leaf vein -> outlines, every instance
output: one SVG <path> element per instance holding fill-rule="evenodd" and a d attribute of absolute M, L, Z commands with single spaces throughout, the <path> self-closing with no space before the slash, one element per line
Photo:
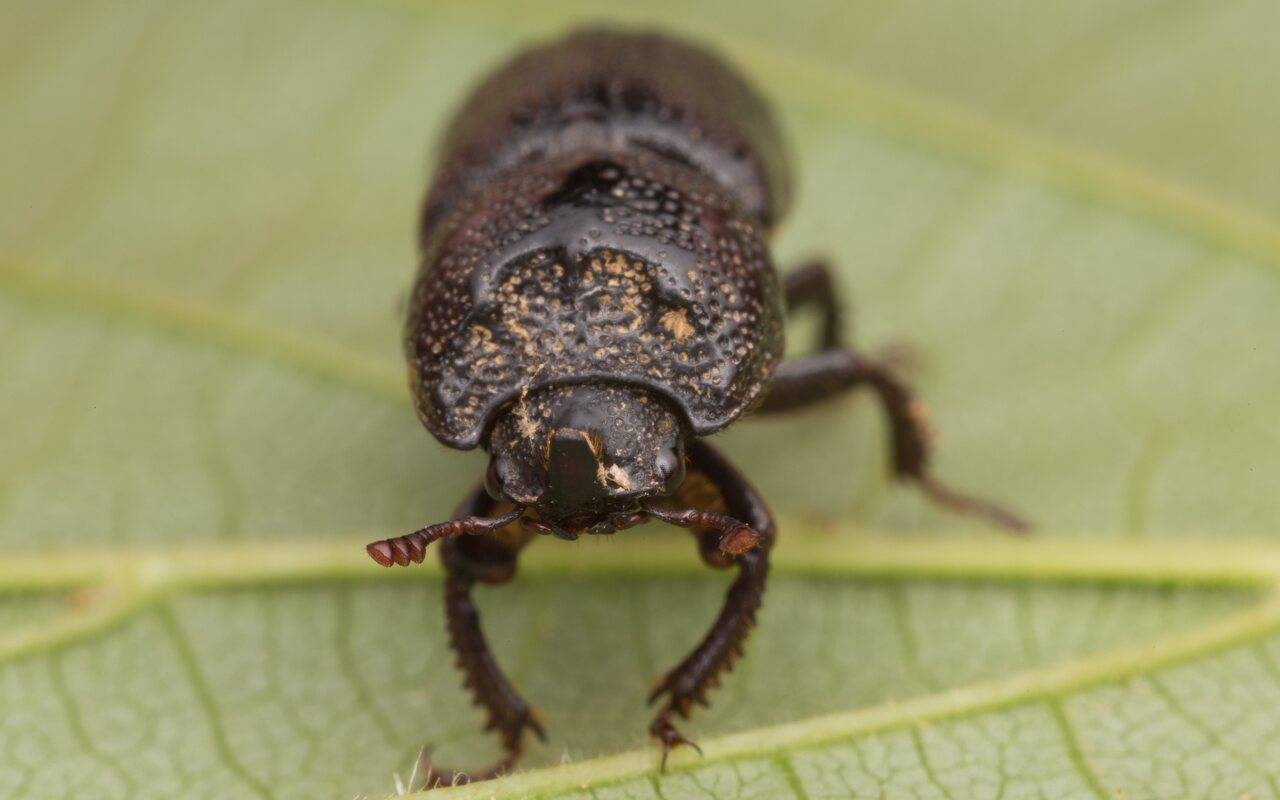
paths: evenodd
<path fill-rule="evenodd" d="M 51 660 L 50 679 L 54 690 L 65 710 L 68 725 L 74 737 L 90 755 L 118 777 L 126 788 L 126 796 L 138 787 L 136 780 L 117 758 L 102 748 L 88 730 L 80 704 L 70 687 L 67 680 L 64 654 L 59 654 Z"/>
<path fill-rule="evenodd" d="M 1044 704 L 1059 731 L 1068 758 L 1092 793 L 1100 800 L 1110 800 L 1110 795 L 1100 778 L 1088 763 L 1085 753 L 1059 697 L 1047 698 Z"/>
<path fill-rule="evenodd" d="M 166 635 L 170 639 L 179 662 L 189 681 L 196 698 L 205 714 L 215 749 L 219 757 L 232 773 L 256 795 L 264 800 L 272 800 L 274 793 L 262 780 L 253 774 L 234 752 L 214 692 L 201 671 L 197 657 L 171 606 L 167 602 L 156 607 L 156 614 Z"/>
<path fill-rule="evenodd" d="M 1270 770 L 1265 769 L 1249 756 L 1232 746 L 1224 737 L 1201 720 L 1182 703 L 1158 675 L 1149 675 L 1146 681 L 1174 715 L 1181 719 L 1189 726 L 1200 732 L 1208 742 L 1266 781 L 1275 795 L 1280 798 L 1280 784 Z"/>

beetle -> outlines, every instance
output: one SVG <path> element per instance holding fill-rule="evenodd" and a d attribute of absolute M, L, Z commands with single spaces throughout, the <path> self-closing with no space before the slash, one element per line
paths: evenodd
<path fill-rule="evenodd" d="M 428 544 L 440 542 L 448 634 L 468 687 L 500 738 L 505 756 L 465 779 L 491 778 L 514 767 L 528 731 L 545 738 L 541 720 L 503 674 L 484 639 L 471 593 L 477 584 L 501 584 L 514 576 L 519 550 L 534 537 L 613 533 L 655 519 L 693 530 L 702 559 L 712 568 L 738 568 L 720 614 L 692 652 L 660 680 L 648 700 L 661 703 L 649 731 L 662 745 L 662 765 L 673 747 L 692 744 L 676 727 L 738 657 L 759 610 L 776 529 L 765 502 L 740 473 L 704 439 L 742 416 L 799 409 L 857 389 L 871 389 L 888 417 L 893 475 L 921 487 L 935 502 L 1016 530 L 1025 526 L 1013 513 L 946 487 L 929 472 L 930 436 L 923 408 L 889 367 L 845 345 L 829 267 L 819 261 L 777 277 L 765 238 L 787 209 L 790 188 L 780 133 L 759 95 L 708 49 L 664 35 L 588 29 L 519 55 L 485 79 L 464 104 L 445 137 L 439 167 L 421 212 L 419 273 L 411 297 L 404 339 L 412 392 L 420 421 L 441 443 L 457 449 L 485 448 L 490 459 L 485 480 L 462 501 L 455 519 L 368 546 L 368 554 L 384 567 L 422 561 Z M 783 313 L 808 306 L 821 311 L 821 331 L 813 354 L 783 362 Z M 464 774 L 435 769 L 437 784 L 462 782 Z"/>

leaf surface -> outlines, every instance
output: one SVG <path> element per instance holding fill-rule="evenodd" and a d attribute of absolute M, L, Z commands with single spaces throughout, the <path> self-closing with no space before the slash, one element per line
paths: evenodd
<path fill-rule="evenodd" d="M 880 4 L 659 3 L 624 9 L 573 0 L 528 5 L 335 0 L 213 3 L 0 2 L 0 525 L 0 795 L 22 797 L 378 797 L 390 794 L 426 744 L 443 764 L 482 765 L 495 754 L 455 674 L 442 631 L 437 568 L 384 572 L 365 560 L 360 544 L 444 518 L 483 469 L 482 455 L 443 450 L 417 425 L 404 391 L 397 331 L 414 263 L 412 228 L 436 141 L 456 104 L 484 70 L 529 41 L 602 17 L 672 29 L 713 42 L 763 88 L 794 143 L 800 198 L 777 243 L 779 263 L 829 254 L 865 348 L 908 342 L 918 355 L 914 378 L 940 430 L 939 472 L 1023 508 L 1041 528 L 1028 543 L 979 534 L 885 479 L 882 422 L 864 397 L 788 419 L 748 421 L 717 438 L 784 520 L 777 568 L 749 655 L 690 726 L 707 756 L 678 753 L 664 775 L 645 737 L 644 689 L 694 642 L 716 612 L 725 577 L 704 573 L 685 537 L 645 527 L 606 541 L 539 544 L 515 584 L 480 596 L 487 628 L 502 663 L 544 714 L 552 740 L 530 748 L 524 773 L 436 797 L 1280 797 L 1280 541 L 1279 373 L 1273 346 L 1280 314 L 1280 198 L 1273 150 L 1280 123 L 1273 95 L 1275 9 L 1267 4 L 1078 3 L 1068 6 Z M 799 320 L 790 347 L 799 353 L 813 327 Z"/>

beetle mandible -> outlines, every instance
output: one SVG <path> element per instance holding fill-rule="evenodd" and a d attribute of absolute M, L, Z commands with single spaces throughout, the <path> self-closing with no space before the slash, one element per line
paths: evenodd
<path fill-rule="evenodd" d="M 776 529 L 765 503 L 739 472 L 703 439 L 746 413 L 789 412 L 862 387 L 875 393 L 889 421 L 893 475 L 918 486 L 942 505 L 1018 530 L 1022 520 L 996 506 L 949 489 L 929 473 L 930 438 L 922 407 L 890 368 L 845 345 L 829 268 L 817 261 L 777 278 L 765 237 L 788 207 L 789 183 L 779 131 L 758 95 L 720 59 L 697 46 L 659 34 L 585 30 L 516 57 L 485 80 L 468 99 L 447 133 L 437 173 L 421 214 L 420 270 L 410 303 L 405 340 L 413 396 L 420 420 L 440 442 L 460 450 L 483 446 L 491 458 L 486 478 L 461 504 L 455 519 L 367 547 L 382 566 L 422 561 L 427 545 L 440 541 L 448 632 L 467 684 L 500 737 L 506 756 L 468 779 L 494 777 L 517 763 L 526 730 L 544 736 L 539 718 L 499 669 L 483 636 L 471 594 L 476 583 L 499 584 L 513 577 L 519 551 L 534 535 L 608 534 L 654 519 L 692 529 L 703 560 L 713 568 L 738 568 L 721 612 L 701 642 L 657 684 L 649 700 L 662 702 L 649 730 L 667 752 L 688 741 L 676 727 L 739 655 L 760 606 Z M 783 312 L 815 306 L 823 319 L 815 353 L 783 363 Z M 460 782 L 463 773 L 435 770 L 438 783 Z"/>

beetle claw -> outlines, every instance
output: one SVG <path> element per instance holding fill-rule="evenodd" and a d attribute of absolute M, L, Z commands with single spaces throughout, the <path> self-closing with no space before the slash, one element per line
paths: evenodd
<path fill-rule="evenodd" d="M 699 745 L 686 737 L 671 723 L 666 712 L 657 718 L 650 727 L 650 731 L 662 744 L 663 750 L 660 770 L 665 771 L 670 751 L 681 745 L 692 747 L 700 756 L 704 755 Z"/>
<path fill-rule="evenodd" d="M 486 768 L 469 772 L 438 767 L 431 761 L 429 748 L 424 748 L 418 762 L 420 772 L 425 776 L 423 790 L 429 790 L 439 788 L 466 785 L 474 782 L 488 780 L 509 773 L 521 755 L 519 749 L 509 750 L 503 758 Z"/>

